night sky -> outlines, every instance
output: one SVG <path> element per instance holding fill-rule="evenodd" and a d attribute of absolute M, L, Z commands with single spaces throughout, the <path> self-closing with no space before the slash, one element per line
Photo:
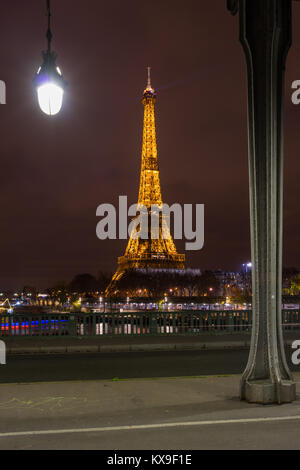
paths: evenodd
<path fill-rule="evenodd" d="M 226 1 L 172 0 L 114 0 L 106 1 L 52 0 L 53 46 L 58 54 L 58 64 L 69 84 L 63 110 L 58 116 L 50 118 L 39 111 L 32 79 L 41 62 L 41 50 L 46 48 L 45 0 L 1 1 L 0 29 L 0 78 L 7 84 L 7 105 L 0 106 L 0 150 L 1 172 L 0 196 L 1 232 L 0 257 L 0 288 L 19 288 L 31 284 L 43 289 L 58 281 L 70 281 L 75 274 L 89 272 L 96 275 L 99 270 L 113 271 L 126 246 L 126 241 L 99 241 L 96 236 L 96 207 L 102 203 L 117 203 L 119 195 L 128 195 L 129 204 L 137 202 L 141 150 L 143 109 L 141 98 L 146 82 L 146 65 L 152 65 L 152 85 L 158 92 L 156 111 L 160 172 L 164 202 L 205 203 L 205 246 L 200 252 L 187 252 L 188 266 L 203 268 L 237 270 L 250 256 L 247 150 L 246 74 L 243 52 L 238 40 L 238 19 L 227 12 Z M 294 5 L 294 38 L 287 65 L 285 133 L 284 254 L 284 265 L 300 267 L 299 219 L 300 173 L 299 137 L 300 108 L 291 103 L 291 82 L 300 78 L 300 27 L 300 3 Z M 184 243 L 177 243 L 178 251 L 182 253 Z"/>

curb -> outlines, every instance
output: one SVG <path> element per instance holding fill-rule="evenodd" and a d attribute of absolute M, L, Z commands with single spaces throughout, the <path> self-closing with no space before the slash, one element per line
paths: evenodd
<path fill-rule="evenodd" d="M 238 350 L 243 349 L 248 349 L 250 345 L 250 341 L 240 341 L 235 343 L 227 342 L 192 343 L 188 344 L 177 343 L 169 344 L 152 344 L 112 345 L 80 345 L 58 346 L 30 346 L 25 348 L 23 347 L 7 347 L 7 355 L 55 354 L 98 353 L 117 353 L 126 352 L 169 351 L 208 350 L 215 350 L 234 349 Z"/>
<path fill-rule="evenodd" d="M 197 342 L 193 343 L 169 343 L 147 344 L 123 344 L 99 345 L 95 344 L 87 345 L 78 344 L 68 345 L 47 345 L 33 346 L 27 345 L 26 347 L 22 346 L 7 346 L 7 355 L 17 355 L 70 354 L 99 353 L 112 353 L 133 352 L 178 351 L 187 351 L 192 350 L 196 351 L 211 350 L 235 350 L 250 349 L 250 339 L 232 342 L 228 341 L 213 341 L 201 343 Z M 287 339 L 285 342 L 285 347 L 290 347 L 294 340 Z"/>

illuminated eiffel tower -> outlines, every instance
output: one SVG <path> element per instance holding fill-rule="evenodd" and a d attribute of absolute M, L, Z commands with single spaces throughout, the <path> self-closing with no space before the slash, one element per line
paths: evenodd
<path fill-rule="evenodd" d="M 151 222 L 148 223 L 149 231 L 148 239 L 136 238 L 131 235 L 125 252 L 124 256 L 118 258 L 118 267 L 106 291 L 106 295 L 118 292 L 118 283 L 126 271 L 135 269 L 138 270 L 150 268 L 162 270 L 185 270 L 185 255 L 178 254 L 167 223 L 163 215 L 159 221 L 159 236 L 157 239 L 151 238 Z M 144 117 L 142 156 L 140 182 L 138 201 L 138 208 L 142 205 L 147 208 L 149 222 L 151 219 L 151 206 L 155 205 L 162 208 L 163 204 L 161 190 L 157 150 L 155 119 L 155 113 L 156 91 L 151 87 L 150 67 L 148 67 L 148 79 L 147 86 L 143 93 Z"/>

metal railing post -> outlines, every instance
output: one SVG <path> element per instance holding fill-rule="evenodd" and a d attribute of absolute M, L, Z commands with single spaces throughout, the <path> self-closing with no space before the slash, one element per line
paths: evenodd
<path fill-rule="evenodd" d="M 76 319 L 75 314 L 71 314 L 69 317 L 68 326 L 69 335 L 72 336 L 77 336 Z"/>
<path fill-rule="evenodd" d="M 150 321 L 150 334 L 153 335 L 157 334 L 157 319 L 156 314 L 155 312 L 151 312 L 149 313 Z"/>

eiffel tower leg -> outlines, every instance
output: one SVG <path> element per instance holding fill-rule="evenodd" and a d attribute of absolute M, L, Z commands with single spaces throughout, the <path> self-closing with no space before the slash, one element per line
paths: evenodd
<path fill-rule="evenodd" d="M 239 0 L 228 1 L 228 6 L 234 14 L 239 6 L 240 24 L 240 38 L 246 58 L 248 75 L 249 148 L 251 246 L 253 271 L 252 275 L 253 295 L 253 316 L 252 335 L 249 359 L 241 381 L 241 398 L 254 403 L 281 403 L 294 401 L 296 397 L 296 389 L 286 361 L 282 331 L 282 299 L 281 295 L 282 275 L 282 222 L 283 158 L 283 91 L 286 57 L 291 44 L 291 0 Z"/>

